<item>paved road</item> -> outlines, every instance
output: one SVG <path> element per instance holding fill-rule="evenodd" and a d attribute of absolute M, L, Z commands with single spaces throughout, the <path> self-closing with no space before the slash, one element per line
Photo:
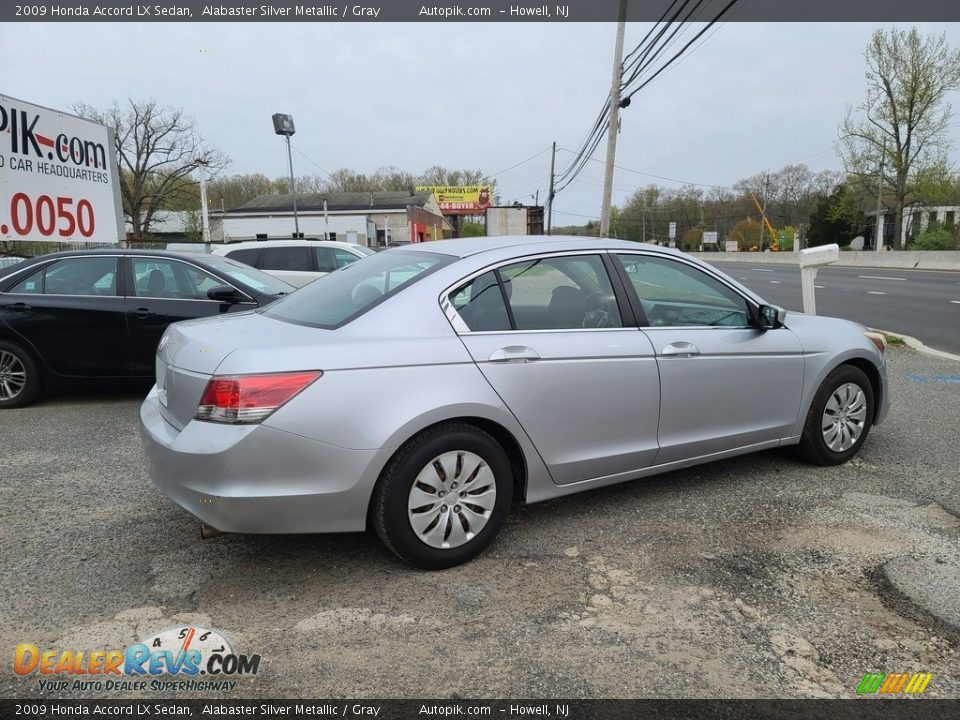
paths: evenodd
<path fill-rule="evenodd" d="M 153 488 L 144 471 L 136 424 L 139 395 L 51 396 L 32 407 L 0 412 L 0 649 L 0 697 L 85 697 L 81 691 L 40 690 L 39 675 L 14 676 L 11 660 L 14 645 L 30 641 L 45 649 L 121 649 L 166 627 L 195 623 L 225 631 L 239 652 L 263 654 L 260 675 L 240 680 L 233 697 L 694 697 L 851 697 L 865 672 L 924 671 L 934 675 L 924 697 L 960 698 L 956 641 L 922 615 L 906 614 L 878 581 L 878 569 L 894 558 L 934 563 L 933 568 L 960 566 L 960 520 L 943 509 L 956 499 L 960 414 L 960 364 L 893 347 L 888 353 L 894 405 L 886 422 L 873 430 L 858 459 L 838 468 L 812 467 L 783 451 L 769 451 L 514 510 L 496 542 L 475 562 L 440 573 L 417 572 L 401 564 L 371 535 L 301 536 L 226 536 L 200 542 L 195 521 Z M 122 690 L 87 693 L 87 697 L 150 697 L 152 693 Z"/>
<path fill-rule="evenodd" d="M 960 354 L 960 273 L 858 268 L 820 268 L 816 280 L 817 314 L 848 318 L 872 327 L 912 335 L 933 348 Z M 731 262 L 715 262 L 715 266 L 741 282 L 770 302 L 792 310 L 802 310 L 800 271 L 798 267 Z"/>

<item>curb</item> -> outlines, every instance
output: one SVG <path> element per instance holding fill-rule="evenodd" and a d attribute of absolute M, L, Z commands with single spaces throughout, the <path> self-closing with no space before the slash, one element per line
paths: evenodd
<path fill-rule="evenodd" d="M 877 328 L 871 328 L 871 330 L 892 336 L 901 338 L 907 346 L 921 353 L 931 356 L 960 362 L 960 355 L 954 354 L 928 347 L 918 339 L 899 332 L 888 331 Z"/>

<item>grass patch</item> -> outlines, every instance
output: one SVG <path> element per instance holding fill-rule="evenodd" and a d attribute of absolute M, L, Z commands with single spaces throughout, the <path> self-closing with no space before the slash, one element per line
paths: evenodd
<path fill-rule="evenodd" d="M 898 347 L 905 347 L 906 343 L 901 336 L 895 335 L 888 333 L 882 333 L 884 336 L 889 346 Z"/>

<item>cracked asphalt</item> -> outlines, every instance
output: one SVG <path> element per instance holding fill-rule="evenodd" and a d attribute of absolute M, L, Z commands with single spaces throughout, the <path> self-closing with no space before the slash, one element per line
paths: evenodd
<path fill-rule="evenodd" d="M 200 542 L 195 521 L 156 492 L 144 471 L 136 426 L 138 393 L 86 394 L 48 398 L 34 407 L 0 413 L 0 649 L 0 697 L 84 697 L 80 693 L 40 691 L 37 676 L 16 677 L 11 666 L 15 644 L 29 641 L 44 648 L 93 650 L 123 647 L 167 627 L 192 622 L 223 630 L 240 652 L 263 655 L 259 676 L 243 679 L 229 697 L 537 697 L 778 698 L 851 697 L 865 672 L 933 672 L 926 696 L 960 698 L 960 637 L 934 606 L 959 596 L 960 522 L 955 514 L 960 464 L 960 364 L 894 348 L 888 351 L 894 405 L 885 424 L 874 429 L 858 459 L 838 468 L 809 467 L 784 449 L 733 459 L 514 510 L 498 540 L 479 558 L 466 566 L 431 574 L 406 568 L 370 534 L 325 536 L 226 536 Z M 892 586 L 885 564 L 903 581 L 919 583 L 919 601 Z M 130 693 L 99 692 L 96 697 L 136 697 Z"/>

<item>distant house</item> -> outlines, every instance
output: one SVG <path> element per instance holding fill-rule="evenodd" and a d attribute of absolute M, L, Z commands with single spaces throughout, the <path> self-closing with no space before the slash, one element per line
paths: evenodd
<path fill-rule="evenodd" d="M 901 246 L 905 246 L 908 239 L 922 234 L 932 222 L 936 222 L 945 227 L 954 227 L 960 220 L 960 206 L 955 205 L 947 206 L 932 206 L 919 203 L 912 203 L 904 208 Z M 885 245 L 891 245 L 893 239 L 895 215 L 894 210 L 885 210 L 882 215 L 881 226 L 882 237 Z M 876 211 L 869 211 L 865 213 L 869 221 L 865 233 L 868 249 L 875 247 L 874 240 L 876 233 Z"/>
<path fill-rule="evenodd" d="M 435 196 L 431 193 L 389 192 L 353 192 L 349 193 L 309 193 L 296 195 L 297 213 L 300 235 L 305 237 L 348 241 L 374 248 L 410 242 L 414 243 L 443 238 L 451 229 L 441 212 Z M 289 238 L 294 236 L 293 194 L 270 194 L 259 196 L 237 208 L 223 212 L 211 213 L 211 218 L 218 218 L 221 229 L 220 237 L 214 235 L 212 240 L 224 242 L 262 238 Z"/>
<path fill-rule="evenodd" d="M 199 210 L 195 211 L 159 211 L 154 214 L 147 236 L 169 242 L 183 242 L 188 240 L 191 234 L 199 235 L 201 220 Z M 128 239 L 134 230 L 129 220 L 125 220 L 125 228 Z"/>

